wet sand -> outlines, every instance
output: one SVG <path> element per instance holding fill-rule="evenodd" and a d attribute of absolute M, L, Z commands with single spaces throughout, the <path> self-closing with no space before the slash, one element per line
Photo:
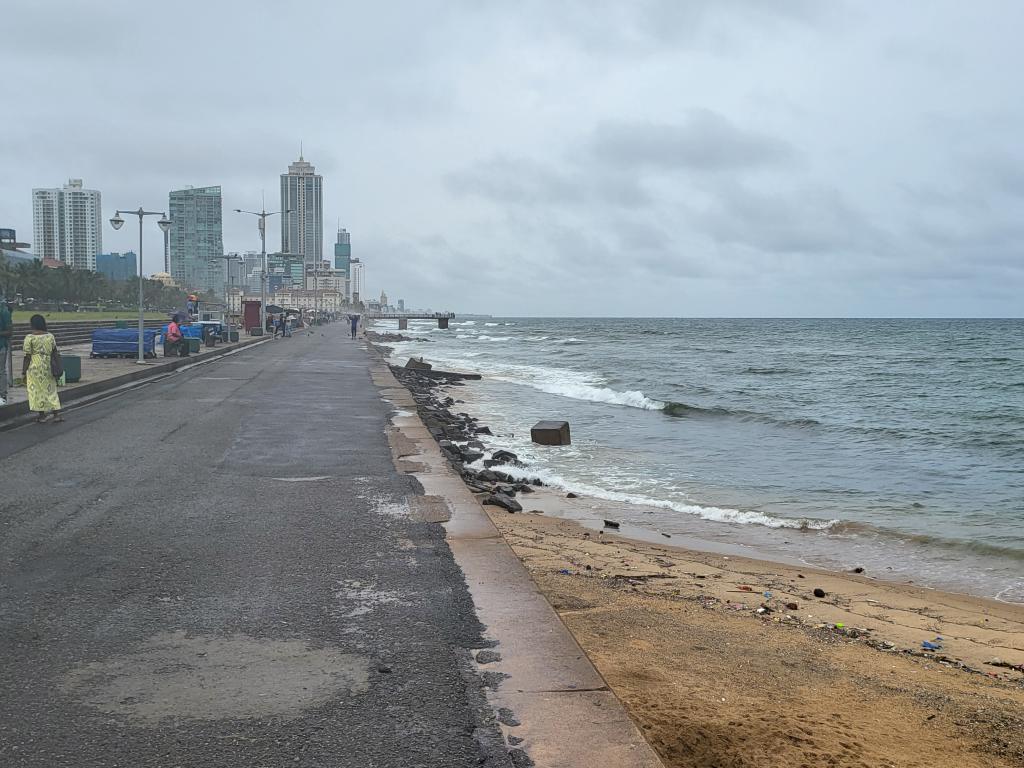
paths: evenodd
<path fill-rule="evenodd" d="M 930 766 L 1018 766 L 1024 764 L 1024 673 L 988 662 L 1024 665 L 1024 606 L 872 579 L 869 575 L 843 574 L 727 554 L 687 550 L 671 545 L 628 539 L 609 530 L 601 532 L 564 518 L 578 502 L 546 489 L 520 498 L 526 513 L 513 515 L 492 506 L 486 509 L 545 594 L 668 766 Z M 922 641 L 938 644 L 942 650 L 924 651 Z"/>

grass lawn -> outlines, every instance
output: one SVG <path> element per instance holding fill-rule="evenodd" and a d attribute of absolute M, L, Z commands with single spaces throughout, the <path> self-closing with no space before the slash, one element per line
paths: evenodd
<path fill-rule="evenodd" d="M 137 311 L 126 310 L 122 311 L 82 312 L 41 312 L 48 322 L 75 321 L 91 321 L 120 320 L 137 321 L 138 315 Z M 14 311 L 13 316 L 13 323 L 28 323 L 31 316 L 38 313 L 33 311 Z M 167 313 L 157 311 L 155 312 L 146 312 L 144 316 L 148 320 L 160 320 L 169 318 Z"/>

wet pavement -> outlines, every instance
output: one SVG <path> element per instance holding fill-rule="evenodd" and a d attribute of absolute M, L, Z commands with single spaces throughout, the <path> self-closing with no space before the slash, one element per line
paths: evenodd
<path fill-rule="evenodd" d="M 486 646 L 461 574 L 453 561 L 441 527 L 410 515 L 409 499 L 422 491 L 414 478 L 396 472 L 384 433 L 388 411 L 368 375 L 366 354 L 337 327 L 275 342 L 182 372 L 139 389 L 69 412 L 64 425 L 28 425 L 0 436 L 0 766 L 318 766 L 503 766 L 509 764 L 476 676 L 469 671 L 469 649 Z"/>

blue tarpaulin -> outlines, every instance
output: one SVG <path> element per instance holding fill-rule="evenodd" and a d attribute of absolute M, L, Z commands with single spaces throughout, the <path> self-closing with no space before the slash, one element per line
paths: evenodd
<path fill-rule="evenodd" d="M 119 329 L 103 328 L 92 331 L 92 356 L 131 355 L 135 357 L 138 353 L 138 329 Z M 158 332 L 154 329 L 145 329 L 143 333 L 143 354 L 155 354 L 155 338 Z"/>
<path fill-rule="evenodd" d="M 184 338 L 195 338 L 202 339 L 202 325 L 180 325 L 179 327 Z M 168 327 L 166 324 L 162 329 L 161 333 L 166 337 Z"/>

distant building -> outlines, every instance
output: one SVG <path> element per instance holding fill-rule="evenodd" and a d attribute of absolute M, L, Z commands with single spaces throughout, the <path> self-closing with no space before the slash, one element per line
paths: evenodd
<path fill-rule="evenodd" d="M 334 246 L 334 268 L 338 270 L 343 270 L 348 276 L 350 267 L 351 253 L 351 237 L 349 232 L 345 228 L 340 228 L 337 234 L 337 241 Z"/>
<path fill-rule="evenodd" d="M 398 299 L 397 303 L 397 307 L 399 312 L 405 312 L 405 303 L 404 299 Z"/>
<path fill-rule="evenodd" d="M 347 286 L 348 278 L 345 271 L 338 269 L 322 268 L 316 272 L 316 278 L 314 281 L 314 269 L 307 269 L 305 287 L 309 290 L 327 290 L 339 292 L 344 296 L 347 295 Z"/>
<path fill-rule="evenodd" d="M 69 179 L 68 183 L 59 189 L 38 188 L 33 190 L 33 219 L 36 256 L 41 259 L 52 259 L 60 261 L 73 268 L 96 270 L 96 255 L 102 251 L 102 226 L 101 195 L 99 191 L 84 189 L 82 179 Z"/>
<path fill-rule="evenodd" d="M 355 304 L 360 300 L 360 296 L 364 293 L 364 266 L 358 258 L 353 258 L 350 263 L 349 287 L 351 303 Z"/>
<path fill-rule="evenodd" d="M 9 263 L 13 265 L 21 263 L 30 263 L 35 260 L 32 254 L 23 250 L 29 247 L 29 243 L 22 243 L 17 240 L 16 229 L 0 228 L 0 255 L 6 258 Z"/>
<path fill-rule="evenodd" d="M 305 266 L 303 258 L 300 254 L 282 253 L 267 254 L 268 285 L 275 285 L 279 287 L 295 287 L 302 288 L 304 282 Z"/>
<path fill-rule="evenodd" d="M 224 292 L 224 271 L 222 225 L 222 205 L 221 188 L 216 186 L 183 189 L 170 192 L 169 203 L 171 226 L 169 233 L 169 250 L 170 272 L 175 282 L 188 290 L 205 290 L 219 296 Z"/>
<path fill-rule="evenodd" d="M 130 280 L 137 277 L 137 261 L 135 252 L 130 251 L 123 254 L 119 253 L 110 253 L 98 254 L 96 258 L 96 272 L 103 274 L 108 279 L 114 281 Z"/>
<path fill-rule="evenodd" d="M 322 175 L 316 174 L 313 166 L 300 155 L 299 160 L 289 165 L 288 172 L 281 175 L 281 209 L 282 213 L 281 232 L 281 252 L 301 255 L 306 262 L 317 262 L 323 259 Z"/>
<path fill-rule="evenodd" d="M 170 274 L 166 272 L 159 272 L 153 274 L 150 279 L 159 282 L 168 287 L 179 287 Z"/>
<path fill-rule="evenodd" d="M 284 289 L 275 294 L 274 302 L 286 309 L 296 309 L 309 310 L 318 309 L 325 312 L 339 312 L 343 307 L 344 295 L 336 291 L 320 291 L 304 290 L 297 288 L 291 289 Z"/>

